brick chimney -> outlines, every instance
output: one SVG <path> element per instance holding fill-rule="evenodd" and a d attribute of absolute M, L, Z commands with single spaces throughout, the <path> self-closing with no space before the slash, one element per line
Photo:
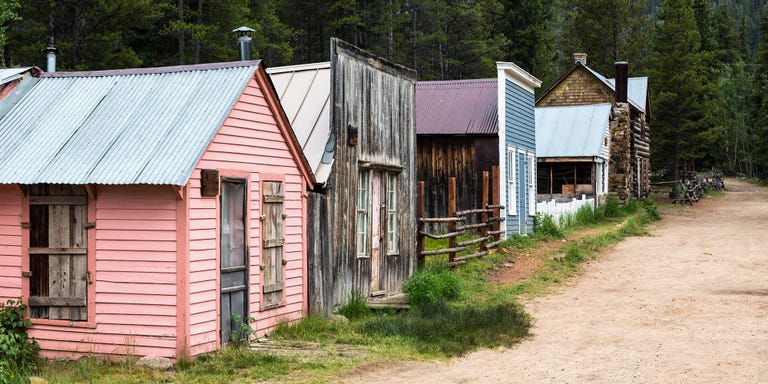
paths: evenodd
<path fill-rule="evenodd" d="M 585 53 L 573 53 L 573 55 L 572 56 L 575 63 L 579 63 L 586 66 L 587 62 L 587 54 Z"/>

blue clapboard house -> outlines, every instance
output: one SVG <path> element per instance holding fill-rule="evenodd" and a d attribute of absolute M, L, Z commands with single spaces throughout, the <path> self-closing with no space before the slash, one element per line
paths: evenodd
<path fill-rule="evenodd" d="M 506 206 L 505 214 L 506 218 L 502 230 L 506 229 L 506 238 L 516 234 L 527 234 L 533 232 L 533 220 L 536 213 L 536 146 L 534 96 L 535 89 L 541 86 L 541 81 L 513 63 L 497 62 L 499 136 L 499 162 L 501 178 L 500 193 L 502 203 Z"/>

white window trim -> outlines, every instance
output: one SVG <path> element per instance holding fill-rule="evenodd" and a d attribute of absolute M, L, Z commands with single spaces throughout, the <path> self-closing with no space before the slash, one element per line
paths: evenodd
<path fill-rule="evenodd" d="M 356 203 L 357 203 L 355 220 L 356 230 L 356 253 L 357 257 L 369 257 L 369 231 L 370 217 L 369 213 L 370 205 L 370 171 L 358 171 L 358 183 Z M 365 191 L 364 207 L 360 207 L 361 191 Z M 359 227 L 361 216 L 365 218 L 365 224 L 362 229 Z M 361 245 L 360 235 L 363 235 L 363 240 Z M 364 189 L 361 187 L 363 182 L 366 184 Z"/>
<path fill-rule="evenodd" d="M 387 254 L 396 254 L 399 252 L 398 239 L 398 226 L 397 203 L 398 198 L 397 181 L 398 175 L 393 173 L 387 173 L 387 196 L 386 200 L 387 210 L 387 241 L 388 239 L 387 248 Z"/>
<path fill-rule="evenodd" d="M 528 192 L 529 196 L 528 200 L 529 208 L 529 216 L 536 216 L 536 184 L 537 176 L 535 170 L 535 164 L 536 166 L 534 153 L 528 151 L 528 156 L 529 168 L 528 166 L 529 173 Z"/>
<path fill-rule="evenodd" d="M 508 167 L 507 174 L 507 184 L 508 188 L 507 195 L 507 216 L 517 216 L 517 154 L 514 147 L 507 147 L 507 163 Z"/>

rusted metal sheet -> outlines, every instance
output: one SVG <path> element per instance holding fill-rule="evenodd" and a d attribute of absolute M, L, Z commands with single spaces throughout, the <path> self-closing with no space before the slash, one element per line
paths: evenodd
<path fill-rule="evenodd" d="M 416 83 L 416 131 L 418 135 L 471 135 L 478 134 L 482 135 L 497 134 L 498 130 L 497 103 L 497 79 L 477 79 L 471 80 L 437 81 L 422 81 Z"/>

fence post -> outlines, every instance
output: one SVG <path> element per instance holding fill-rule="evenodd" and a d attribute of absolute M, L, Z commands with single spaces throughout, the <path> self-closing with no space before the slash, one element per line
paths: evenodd
<path fill-rule="evenodd" d="M 482 227 L 480 232 L 480 236 L 483 237 L 487 236 L 488 232 L 489 216 L 487 212 L 489 200 L 489 171 L 483 171 L 482 176 L 482 204 L 480 208 L 484 210 L 482 213 L 481 220 L 486 225 Z M 488 241 L 484 240 L 480 244 L 480 251 L 485 250 L 486 242 Z"/>
<path fill-rule="evenodd" d="M 417 184 L 417 253 L 417 269 L 422 270 L 425 265 L 425 258 L 422 254 L 424 250 L 424 240 L 425 224 L 422 220 L 425 216 L 425 185 L 423 181 L 418 181 Z"/>
<path fill-rule="evenodd" d="M 496 206 L 501 205 L 500 194 L 500 181 L 499 166 L 492 166 L 491 170 L 492 190 L 492 204 Z M 501 220 L 496 220 L 493 224 L 493 231 L 499 232 L 500 228 Z M 501 218 L 501 210 L 498 208 L 494 208 L 493 213 L 495 218 Z M 494 240 L 497 241 L 501 238 L 500 234 L 494 235 Z"/>
<path fill-rule="evenodd" d="M 447 217 L 455 217 L 456 209 L 456 178 L 450 176 L 448 186 L 448 200 Z M 455 232 L 456 226 L 456 221 L 451 221 L 448 225 L 448 231 L 451 233 Z M 455 248 L 456 240 L 456 236 L 451 236 L 449 239 L 449 248 Z M 449 254 L 449 263 L 453 262 L 456 256 L 456 252 L 452 250 Z"/>

